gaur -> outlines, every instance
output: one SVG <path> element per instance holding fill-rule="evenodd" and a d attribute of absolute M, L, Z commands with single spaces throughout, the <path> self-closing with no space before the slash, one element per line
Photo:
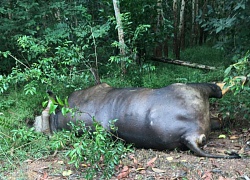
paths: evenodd
<path fill-rule="evenodd" d="M 79 90 L 74 92 L 70 95 L 68 100 L 70 108 L 75 108 L 79 111 L 73 118 L 70 113 L 64 117 L 60 111 L 55 114 L 50 114 L 50 127 L 51 131 L 57 131 L 63 129 L 70 129 L 69 122 L 76 122 L 76 120 L 81 120 L 85 122 L 86 126 L 92 126 L 93 122 L 93 117 L 100 122 L 103 127 L 109 130 L 109 120 L 118 119 L 115 124 L 118 129 L 117 132 L 118 136 L 129 143 L 133 143 L 136 147 L 149 148 L 161 150 L 167 149 L 172 150 L 176 148 L 188 148 L 199 156 L 215 158 L 239 158 L 238 154 L 226 155 L 216 155 L 204 152 L 199 146 L 204 144 L 210 132 L 209 98 L 222 98 L 222 89 L 219 85 L 211 83 L 193 83 L 187 84 L 177 83 L 159 89 L 141 88 L 114 88 L 105 83 L 103 83 L 84 90 Z"/>

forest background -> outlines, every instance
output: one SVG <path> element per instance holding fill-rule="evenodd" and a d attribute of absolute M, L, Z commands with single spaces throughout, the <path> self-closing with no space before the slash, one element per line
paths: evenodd
<path fill-rule="evenodd" d="M 250 13 L 250 1 L 246 0 L 239 1 L 229 0 L 194 0 L 190 1 L 164 0 L 139 0 L 135 1 L 127 0 L 99 1 L 93 0 L 89 1 L 81 0 L 76 1 L 68 0 L 63 1 L 53 0 L 49 1 L 39 0 L 2 0 L 0 4 L 0 91 L 1 95 L 0 104 L 0 138 L 6 139 L 0 142 L 0 157 L 9 161 L 0 161 L 3 170 L 11 168 L 6 162 L 10 162 L 13 169 L 27 157 L 38 157 L 43 156 L 61 148 L 60 146 L 45 148 L 43 153 L 37 153 L 37 148 L 32 147 L 32 153 L 27 155 L 27 151 L 31 149 L 32 142 L 40 138 L 46 144 L 46 140 L 26 126 L 33 124 L 35 115 L 41 114 L 43 102 L 47 100 L 46 90 L 50 89 L 61 97 L 66 97 L 70 92 L 102 82 L 106 82 L 113 86 L 120 87 L 161 87 L 176 82 L 216 82 L 220 81 L 231 82 L 235 76 L 245 77 L 246 83 L 249 75 Z M 240 116 L 247 121 L 249 117 L 249 86 L 241 84 L 231 87 L 233 96 L 223 98 L 220 102 L 220 111 L 226 114 L 230 113 L 229 124 L 234 126 L 241 125 L 234 118 Z M 180 60 L 188 64 L 196 63 L 205 66 L 193 68 L 165 63 L 173 60 Z M 208 69 L 213 66 L 213 70 Z"/>

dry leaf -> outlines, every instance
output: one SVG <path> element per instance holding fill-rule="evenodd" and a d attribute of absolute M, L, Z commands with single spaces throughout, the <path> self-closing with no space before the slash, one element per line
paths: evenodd
<path fill-rule="evenodd" d="M 131 159 L 133 159 L 135 155 L 134 154 L 130 154 L 129 157 Z"/>
<path fill-rule="evenodd" d="M 172 161 L 173 159 L 173 157 L 167 157 L 167 158 L 168 161 Z"/>
<path fill-rule="evenodd" d="M 117 177 L 117 179 L 121 179 L 127 177 L 129 173 L 129 169 L 128 166 L 124 166 L 121 172 Z"/>
<path fill-rule="evenodd" d="M 141 174 L 146 174 L 146 170 L 142 170 L 138 172 Z"/>
<path fill-rule="evenodd" d="M 57 163 L 61 165 L 65 164 L 64 163 L 63 161 L 58 161 Z"/>
<path fill-rule="evenodd" d="M 159 169 L 157 168 L 153 168 L 152 166 L 152 170 L 157 173 L 164 173 L 166 171 L 164 170 Z"/>
<path fill-rule="evenodd" d="M 239 154 L 243 154 L 245 151 L 243 146 L 238 152 Z"/>
<path fill-rule="evenodd" d="M 82 167 L 88 167 L 88 165 L 86 164 L 81 164 Z"/>
<path fill-rule="evenodd" d="M 155 157 L 153 158 L 149 161 L 147 162 L 147 166 L 153 167 L 154 165 L 154 163 L 157 158 L 158 157 Z"/>
<path fill-rule="evenodd" d="M 228 180 L 228 179 L 221 176 L 219 176 L 218 180 Z"/>
<path fill-rule="evenodd" d="M 202 173 L 201 170 L 197 170 L 197 174 L 201 177 Z"/>
<path fill-rule="evenodd" d="M 29 159 L 25 160 L 24 163 L 34 162 L 32 161 L 34 160 Z"/>
<path fill-rule="evenodd" d="M 145 170 L 145 168 L 137 168 L 136 171 L 140 171 Z"/>
<path fill-rule="evenodd" d="M 66 171 L 63 171 L 62 175 L 65 176 L 70 176 L 72 173 L 72 171 L 70 170 Z"/>
<path fill-rule="evenodd" d="M 39 168 L 39 170 L 48 169 L 49 169 L 49 166 L 43 166 Z"/>
<path fill-rule="evenodd" d="M 133 159 L 133 163 L 136 167 L 138 165 L 138 161 L 137 160 L 134 156 L 136 156 L 134 154 L 130 154 L 129 157 L 131 159 Z"/>
<path fill-rule="evenodd" d="M 230 136 L 230 140 L 234 140 L 239 138 L 239 137 L 235 135 L 231 135 L 233 136 Z"/>
<path fill-rule="evenodd" d="M 49 173 L 45 172 L 44 171 L 43 176 L 41 179 L 42 180 L 48 180 L 48 174 Z"/>
<path fill-rule="evenodd" d="M 201 178 L 205 180 L 212 180 L 212 172 L 208 171 L 206 172 L 205 172 Z"/>

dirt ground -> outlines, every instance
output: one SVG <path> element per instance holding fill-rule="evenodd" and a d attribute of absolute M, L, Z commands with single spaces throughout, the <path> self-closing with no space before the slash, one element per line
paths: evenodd
<path fill-rule="evenodd" d="M 116 168 L 116 172 L 111 179 L 131 179 L 164 180 L 162 179 L 171 180 L 185 179 L 198 180 L 222 180 L 235 179 L 250 180 L 250 167 L 249 163 L 250 151 L 250 146 L 248 145 L 250 138 L 250 129 L 238 129 L 230 132 L 230 135 L 224 136 L 225 133 L 220 131 L 212 132 L 208 142 L 203 149 L 208 152 L 216 154 L 222 154 L 228 151 L 232 152 L 233 151 L 238 153 L 244 156 L 240 159 L 218 159 L 198 157 L 188 151 L 160 151 L 140 149 L 136 149 L 133 154 L 127 154 Z M 70 179 L 68 180 L 83 179 L 80 172 L 84 172 L 84 166 L 80 169 L 76 170 L 72 165 L 68 165 L 65 160 L 58 156 L 53 156 L 45 159 L 31 160 L 26 160 L 20 168 L 16 171 L 11 173 L 7 172 L 5 174 L 6 179 L 13 180 L 19 179 L 26 180 L 49 180 Z M 97 176 L 95 179 L 99 179 Z"/>

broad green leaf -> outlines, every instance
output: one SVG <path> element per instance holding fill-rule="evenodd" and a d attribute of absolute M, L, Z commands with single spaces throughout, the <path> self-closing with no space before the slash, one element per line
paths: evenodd
<path fill-rule="evenodd" d="M 68 101 L 68 97 L 66 97 L 64 101 L 65 106 L 68 107 L 69 107 Z"/>
<path fill-rule="evenodd" d="M 64 104 L 62 100 L 57 96 L 56 95 L 56 99 L 58 103 L 60 106 L 64 106 Z"/>
<path fill-rule="evenodd" d="M 47 106 L 48 102 L 49 101 L 44 101 L 43 103 L 42 101 L 42 106 L 45 107 Z"/>
<path fill-rule="evenodd" d="M 63 116 L 64 116 L 69 112 L 68 108 L 62 107 L 61 111 L 62 111 Z"/>
<path fill-rule="evenodd" d="M 224 72 L 224 75 L 227 76 L 230 72 L 232 68 L 231 64 Z"/>
<path fill-rule="evenodd" d="M 59 105 L 56 105 L 52 103 L 50 107 L 49 113 L 51 114 L 54 113 L 55 115 L 55 111 L 58 106 Z"/>

